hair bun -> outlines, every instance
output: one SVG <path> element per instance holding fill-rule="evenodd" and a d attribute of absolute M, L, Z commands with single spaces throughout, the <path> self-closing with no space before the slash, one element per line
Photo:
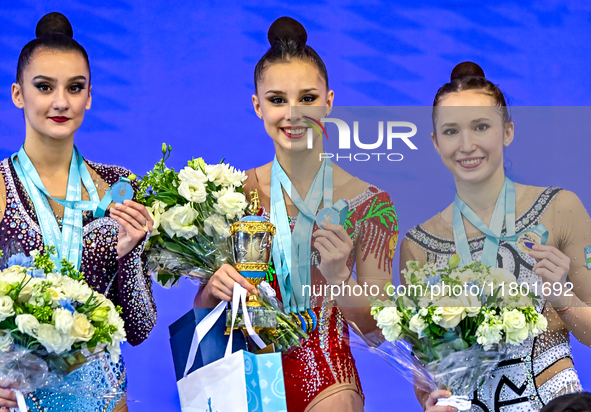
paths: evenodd
<path fill-rule="evenodd" d="M 451 72 L 450 81 L 460 80 L 466 77 L 479 77 L 486 78 L 483 70 L 478 64 L 471 62 L 468 61 L 457 64 Z"/>
<path fill-rule="evenodd" d="M 306 46 L 307 36 L 307 32 L 301 23 L 289 17 L 281 17 L 273 22 L 268 31 L 268 39 L 272 47 L 277 41 L 284 40 L 295 40 L 302 46 Z"/>
<path fill-rule="evenodd" d="M 53 12 L 47 14 L 41 18 L 37 24 L 36 29 L 36 37 L 38 38 L 45 35 L 55 34 L 59 34 L 64 35 L 70 38 L 73 38 L 73 30 L 71 25 L 68 19 L 62 14 L 58 12 Z"/>

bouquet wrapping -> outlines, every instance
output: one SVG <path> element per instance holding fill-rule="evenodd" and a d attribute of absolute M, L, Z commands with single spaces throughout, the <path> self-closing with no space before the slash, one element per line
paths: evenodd
<path fill-rule="evenodd" d="M 407 268 L 402 271 L 407 284 L 396 288 L 390 284 L 386 286 L 386 292 L 389 297 L 387 301 L 373 300 L 371 312 L 380 329 L 365 336 L 361 335 L 353 339 L 352 345 L 378 353 L 419 389 L 429 392 L 439 388 L 450 390 L 454 396 L 448 400 L 441 399 L 438 404 L 443 405 L 448 404 L 462 410 L 470 409 L 470 396 L 477 389 L 506 354 L 508 345 L 521 345 L 526 339 L 533 338 L 545 331 L 547 327 L 547 319 L 536 310 L 539 298 L 524 283 L 515 288 L 516 280 L 513 274 L 504 269 L 484 266 L 478 262 L 459 268 L 459 257 L 455 255 L 449 260 L 447 268 L 437 269 L 433 264 L 425 264 L 422 268 L 417 261 L 407 261 Z"/>
<path fill-rule="evenodd" d="M 138 202 L 145 205 L 154 221 L 154 227 L 148 245 L 148 264 L 157 282 L 168 287 L 177 284 L 181 276 L 205 282 L 225 263 L 234 264 L 234 258 L 230 236 L 230 225 L 243 216 L 248 205 L 242 186 L 246 176 L 243 172 L 223 163 L 213 165 L 207 164 L 200 158 L 188 161 L 187 165 L 178 173 L 165 165 L 172 148 L 163 144 L 163 158 L 140 180 Z"/>
<path fill-rule="evenodd" d="M 30 257 L 20 253 L 8 258 L 8 267 L 0 272 L 0 381 L 2 385 L 13 387 L 17 395 L 20 411 L 26 411 L 23 394 L 43 389 L 59 392 L 64 378 L 71 372 L 100 356 L 106 349 L 116 363 L 120 355 L 120 343 L 127 339 L 119 308 L 103 295 L 92 290 L 84 280 L 83 274 L 75 269 L 71 263 L 63 259 L 61 271 L 57 272 L 50 256 L 56 251 L 50 246 L 43 255 L 33 250 Z M 66 391 L 84 393 L 87 389 L 80 382 L 78 387 L 70 382 Z M 115 395 L 110 392 L 103 395 L 109 397 Z"/>
<path fill-rule="evenodd" d="M 155 223 L 148 245 L 148 266 L 157 282 L 166 287 L 176 285 L 182 276 L 206 283 L 223 264 L 236 265 L 231 229 L 232 224 L 244 216 L 248 205 L 243 189 L 246 174 L 225 163 L 208 164 L 201 158 L 190 160 L 180 172 L 166 166 L 165 162 L 170 156 L 172 148 L 163 143 L 162 149 L 163 157 L 140 181 L 138 201 L 146 206 Z M 275 351 L 286 351 L 299 345 L 308 336 L 285 313 L 272 288 L 259 286 L 259 300 L 267 311 L 249 312 L 250 316 L 263 313 L 272 315 L 275 328 L 258 330 L 265 344 L 274 344 Z M 236 325 L 243 325 L 241 312 Z M 256 319 L 250 319 L 253 325 L 257 324 Z"/>

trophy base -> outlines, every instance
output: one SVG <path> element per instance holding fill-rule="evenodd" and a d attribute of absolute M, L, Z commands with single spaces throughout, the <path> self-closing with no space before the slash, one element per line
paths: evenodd
<path fill-rule="evenodd" d="M 263 329 L 277 329 L 277 311 L 269 310 L 263 307 L 255 306 L 251 306 L 247 304 L 247 315 L 249 316 L 253 329 L 258 333 Z M 242 310 L 239 310 L 237 316 L 233 329 L 245 329 L 245 323 L 244 323 Z M 225 334 L 229 335 L 231 330 L 232 312 L 228 309 L 226 312 L 226 330 Z"/>

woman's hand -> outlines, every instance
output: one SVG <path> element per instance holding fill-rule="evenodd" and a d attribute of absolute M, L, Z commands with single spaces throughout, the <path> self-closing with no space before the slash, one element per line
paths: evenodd
<path fill-rule="evenodd" d="M 3 380 L 0 383 L 0 411 L 7 411 L 11 408 L 19 408 L 16 399 L 16 394 L 11 390 L 6 388 L 11 388 L 18 387 L 19 383 L 17 382 L 11 382 Z"/>
<path fill-rule="evenodd" d="M 238 283 L 243 287 L 252 295 L 256 295 L 259 293 L 255 286 L 250 283 L 232 266 L 228 264 L 224 264 L 210 279 L 205 286 L 202 298 L 204 305 L 213 307 L 220 301 L 231 301 L 233 296 L 234 283 Z M 210 304 L 214 302 L 214 306 Z"/>
<path fill-rule="evenodd" d="M 566 289 L 565 284 L 570 268 L 570 258 L 553 246 L 543 245 L 534 245 L 533 250 L 529 252 L 529 255 L 535 258 L 538 262 L 533 268 L 534 273 L 542 277 L 543 283 L 549 283 L 552 293 L 544 297 L 551 302 L 556 302 L 563 296 Z M 556 283 L 560 284 L 559 291 L 564 292 L 559 294 L 554 287 Z M 547 288 L 542 287 L 542 291 Z"/>
<path fill-rule="evenodd" d="M 447 398 L 451 396 L 451 392 L 444 390 L 437 390 L 429 394 L 426 400 L 423 405 L 425 412 L 457 412 L 457 409 L 451 406 L 437 406 L 436 404 L 439 398 Z M 417 391 L 422 394 L 427 395 L 427 392 Z M 416 395 L 419 396 L 419 393 Z"/>
<path fill-rule="evenodd" d="M 116 204 L 109 209 L 112 218 L 116 220 L 120 225 L 118 238 L 117 253 L 120 258 L 126 255 L 145 237 L 146 233 L 153 231 L 153 221 L 148 212 L 145 206 L 130 200 L 125 200 L 123 204 Z"/>
<path fill-rule="evenodd" d="M 321 255 L 320 270 L 323 275 L 329 284 L 339 284 L 346 281 L 350 275 L 350 271 L 347 265 L 347 260 L 354 245 L 346 231 L 342 226 L 326 222 L 322 222 L 322 228 L 313 233 L 314 242 L 312 246 L 316 248 Z"/>

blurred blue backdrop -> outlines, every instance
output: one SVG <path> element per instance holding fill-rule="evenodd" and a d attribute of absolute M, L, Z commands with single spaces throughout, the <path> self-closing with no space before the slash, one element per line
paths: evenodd
<path fill-rule="evenodd" d="M 588 106 L 591 101 L 591 77 L 589 73 L 591 50 L 591 4 L 583 1 L 518 1 L 473 2 L 460 0 L 400 1 L 309 1 L 287 2 L 221 1 L 87 0 L 83 1 L 11 0 L 0 3 L 0 159 L 16 151 L 25 137 L 22 113 L 14 107 L 9 96 L 21 47 L 34 37 L 35 24 L 46 12 L 61 11 L 72 21 L 75 38 L 88 50 L 92 70 L 93 102 L 75 141 L 87 159 L 126 166 L 141 175 L 158 160 L 162 141 L 173 145 L 172 165 L 178 167 L 191 156 L 202 156 L 211 163 L 223 157 L 244 170 L 271 161 L 274 149 L 251 105 L 254 65 L 267 49 L 266 32 L 273 20 L 286 14 L 301 21 L 308 31 L 308 43 L 324 58 L 337 106 L 431 106 L 436 90 L 447 81 L 454 65 L 467 59 L 481 64 L 488 78 L 502 87 L 513 106 Z M 198 287 L 185 280 L 178 289 L 166 290 L 156 286 L 154 291 L 159 313 L 159 322 L 150 338 L 135 349 L 126 344 L 123 352 L 128 366 L 130 411 L 180 411 L 168 340 L 168 325 L 189 310 Z M 508 149 L 509 174 L 521 183 L 561 186 L 576 192 L 589 210 L 591 206 L 588 129 L 571 133 L 559 120 L 552 130 L 542 130 L 539 136 L 517 131 L 515 143 Z M 420 149 L 413 156 L 389 166 L 391 174 L 378 184 L 390 193 L 399 213 L 401 233 L 430 217 L 453 201 L 453 180 L 431 148 L 428 129 L 422 128 L 413 140 Z M 410 384 L 397 377 L 391 368 L 375 356 L 355 351 L 369 412 L 396 410 L 420 411 Z M 575 361 L 585 388 L 591 391 L 590 350 L 574 341 Z"/>

